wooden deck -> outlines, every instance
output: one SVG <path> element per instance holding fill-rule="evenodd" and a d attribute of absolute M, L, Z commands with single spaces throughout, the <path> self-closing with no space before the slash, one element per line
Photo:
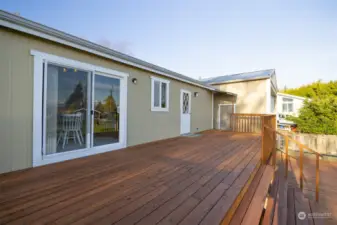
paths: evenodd
<path fill-rule="evenodd" d="M 0 224 L 142 224 L 146 225 L 157 224 L 205 224 L 209 225 L 221 223 L 226 214 L 259 164 L 261 147 L 260 136 L 252 134 L 234 133 L 215 131 L 203 132 L 200 137 L 180 137 L 132 147 L 126 149 L 32 169 L 0 175 Z"/>

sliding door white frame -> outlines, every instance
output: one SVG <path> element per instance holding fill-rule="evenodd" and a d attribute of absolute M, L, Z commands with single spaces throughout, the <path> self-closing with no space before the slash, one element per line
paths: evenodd
<path fill-rule="evenodd" d="M 86 63 L 49 54 L 41 52 L 35 50 L 31 50 L 31 55 L 34 56 L 34 67 L 33 106 L 33 156 L 32 163 L 34 167 L 37 166 L 53 163 L 67 160 L 91 155 L 105 152 L 115 150 L 126 147 L 127 141 L 127 79 L 129 75 L 126 73 L 105 68 Z M 86 148 L 73 151 L 66 152 L 49 155 L 44 154 L 43 145 L 45 134 L 43 127 L 43 121 L 45 118 L 44 113 L 43 94 L 43 88 L 45 88 L 43 80 L 43 63 L 49 62 L 84 70 L 92 73 L 93 77 L 95 73 L 102 74 L 120 79 L 120 109 L 119 142 L 114 144 L 105 145 L 93 147 L 87 146 Z M 86 133 L 87 140 L 91 140 L 90 139 Z M 87 101 L 92 101 L 91 97 Z M 92 80 L 91 81 L 88 85 L 91 85 Z"/>

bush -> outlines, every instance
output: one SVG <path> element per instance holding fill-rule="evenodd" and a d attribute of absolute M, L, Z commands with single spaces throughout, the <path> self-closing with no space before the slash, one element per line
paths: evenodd
<path fill-rule="evenodd" d="M 299 117 L 295 117 L 291 116 L 287 117 L 287 119 L 292 121 L 298 125 L 298 130 L 304 133 L 325 134 L 330 134 L 337 135 L 337 97 L 332 95 L 331 95 L 324 98 L 320 98 L 316 97 L 310 101 L 305 101 L 303 106 L 300 110 Z"/>

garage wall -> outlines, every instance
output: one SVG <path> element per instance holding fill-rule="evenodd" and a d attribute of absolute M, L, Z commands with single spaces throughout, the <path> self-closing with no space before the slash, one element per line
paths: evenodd
<path fill-rule="evenodd" d="M 236 105 L 236 113 L 254 113 L 258 114 L 267 112 L 267 95 L 271 93 L 267 91 L 267 82 L 270 82 L 270 79 L 261 79 L 263 80 L 258 80 L 241 82 L 229 83 L 217 85 L 213 85 L 223 91 L 231 92 L 237 94 Z"/>

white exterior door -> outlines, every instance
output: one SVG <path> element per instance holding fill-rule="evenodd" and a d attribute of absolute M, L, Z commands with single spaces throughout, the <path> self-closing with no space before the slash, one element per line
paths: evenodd
<path fill-rule="evenodd" d="M 191 133 L 191 92 L 185 90 L 181 90 L 180 104 L 181 118 L 181 134 Z"/>

